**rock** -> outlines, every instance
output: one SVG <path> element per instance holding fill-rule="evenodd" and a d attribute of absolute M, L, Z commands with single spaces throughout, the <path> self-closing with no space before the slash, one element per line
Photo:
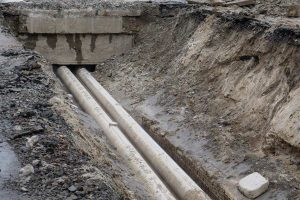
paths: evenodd
<path fill-rule="evenodd" d="M 15 127 L 14 125 L 14 130 L 19 131 L 23 130 L 22 129 L 22 126 L 18 125 L 16 125 Z"/>
<path fill-rule="evenodd" d="M 20 177 L 27 177 L 34 173 L 34 169 L 32 165 L 31 164 L 27 164 L 26 166 L 20 169 L 19 173 Z"/>
<path fill-rule="evenodd" d="M 22 184 L 26 184 L 27 183 L 31 180 L 31 176 L 27 176 L 29 177 L 21 177 L 20 183 Z"/>
<path fill-rule="evenodd" d="M 269 185 L 269 181 L 260 174 L 256 172 L 253 173 L 243 178 L 239 181 L 238 188 L 246 197 L 254 199 L 262 194 L 267 190 Z"/>
<path fill-rule="evenodd" d="M 77 189 L 78 188 L 74 186 L 74 185 L 71 186 L 67 189 L 71 192 L 75 192 Z"/>
<path fill-rule="evenodd" d="M 19 189 L 23 192 L 28 192 L 28 189 L 26 187 L 22 187 Z"/>
<path fill-rule="evenodd" d="M 55 168 L 55 166 L 51 164 L 46 163 L 48 162 L 42 161 L 41 162 L 41 167 L 39 169 L 42 171 L 46 171 L 51 170 Z"/>
<path fill-rule="evenodd" d="M 41 166 L 43 167 L 47 167 L 49 164 L 45 161 L 41 161 Z"/>
<path fill-rule="evenodd" d="M 61 185 L 65 182 L 67 178 L 64 176 L 62 177 L 57 178 L 53 181 L 52 185 Z"/>
<path fill-rule="evenodd" d="M 33 166 L 38 166 L 40 164 L 40 160 L 36 159 L 37 160 L 33 160 L 32 163 Z"/>
<path fill-rule="evenodd" d="M 27 138 L 26 146 L 27 148 L 31 148 L 38 142 L 39 138 L 36 134 L 35 136 L 33 136 L 29 138 Z"/>
<path fill-rule="evenodd" d="M 30 70 L 35 69 L 37 69 L 41 68 L 42 65 L 38 62 L 33 62 L 30 66 Z"/>

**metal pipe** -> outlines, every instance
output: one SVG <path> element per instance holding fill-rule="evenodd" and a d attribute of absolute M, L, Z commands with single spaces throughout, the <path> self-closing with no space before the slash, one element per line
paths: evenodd
<path fill-rule="evenodd" d="M 86 69 L 82 68 L 76 71 L 76 74 L 79 78 L 91 92 L 98 101 L 110 115 L 120 126 L 121 129 L 125 131 L 125 133 L 129 139 L 154 169 L 162 178 L 180 199 L 187 200 L 209 200 L 210 198 L 206 194 L 177 164 L 145 131 L 122 107 L 100 84 Z"/>
<path fill-rule="evenodd" d="M 117 124 L 110 119 L 110 118 L 89 93 L 86 89 L 66 66 L 62 66 L 58 68 L 57 73 L 63 82 L 71 92 L 74 96 L 77 101 L 80 105 L 87 113 L 91 115 L 103 130 L 106 136 L 112 144 L 117 150 L 120 155 L 128 162 L 135 171 L 138 176 L 142 178 L 145 184 L 145 188 L 149 190 L 149 194 L 152 195 L 152 198 L 158 200 L 175 200 L 175 198 L 171 192 L 167 188 L 157 175 L 151 168 L 134 147 L 120 130 Z"/>

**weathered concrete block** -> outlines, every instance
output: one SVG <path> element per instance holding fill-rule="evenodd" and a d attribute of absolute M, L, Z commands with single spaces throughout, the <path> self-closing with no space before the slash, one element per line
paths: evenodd
<path fill-rule="evenodd" d="M 141 10 L 124 9 L 120 10 L 116 9 L 115 10 L 111 9 L 100 10 L 100 11 L 89 9 L 71 9 L 59 11 L 57 10 L 31 10 L 25 9 L 19 12 L 21 12 L 19 23 L 19 33 L 28 33 L 33 34 L 37 33 L 52 34 L 65 34 L 69 33 L 71 34 L 75 33 L 82 34 L 94 34 L 117 33 L 129 33 L 131 29 L 125 28 L 123 27 L 130 27 L 127 23 L 128 19 L 135 19 L 141 15 Z"/>
<path fill-rule="evenodd" d="M 22 20 L 22 22 L 18 32 L 23 33 L 32 33 L 30 34 L 39 33 L 52 34 L 75 33 L 88 33 L 92 34 L 107 33 L 123 33 L 123 22 L 122 17 L 112 16 L 93 16 L 79 17 L 75 15 L 67 15 L 60 17 L 55 17 L 49 16 L 42 14 L 29 14 L 26 19 L 27 20 Z"/>
<path fill-rule="evenodd" d="M 269 181 L 257 172 L 255 172 L 245 177 L 239 181 L 238 187 L 239 189 L 246 197 L 251 198 L 255 198 L 259 196 L 265 192 L 268 188 L 269 184 Z"/>
<path fill-rule="evenodd" d="M 115 34 L 100 35 L 78 34 L 67 34 L 63 35 L 59 34 L 58 35 L 54 34 L 36 34 L 32 35 L 25 35 L 21 38 L 25 45 L 25 47 L 36 51 L 40 53 L 44 56 L 53 64 L 65 65 L 76 64 L 96 64 L 104 61 L 112 56 L 121 54 L 129 50 L 133 46 L 133 42 L 134 36 L 130 35 L 122 34 L 123 35 Z"/>

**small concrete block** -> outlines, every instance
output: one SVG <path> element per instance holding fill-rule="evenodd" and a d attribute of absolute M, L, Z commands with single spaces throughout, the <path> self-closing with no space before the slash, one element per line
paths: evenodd
<path fill-rule="evenodd" d="M 267 190 L 269 185 L 269 181 L 257 172 L 255 172 L 243 178 L 239 181 L 238 188 L 246 197 L 254 199 L 262 194 Z"/>

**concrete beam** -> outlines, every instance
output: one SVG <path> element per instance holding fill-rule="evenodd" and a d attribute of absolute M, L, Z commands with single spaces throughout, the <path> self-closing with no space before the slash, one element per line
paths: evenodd
<path fill-rule="evenodd" d="M 72 34 L 76 33 L 81 34 L 91 34 L 122 33 L 126 33 L 135 32 L 128 28 L 128 23 L 130 20 L 130 23 L 135 22 L 137 17 L 141 15 L 142 11 L 138 9 L 135 10 L 131 9 L 103 9 L 99 10 L 85 9 L 71 9 L 59 11 L 57 10 L 27 10 L 29 9 L 20 11 L 21 13 L 19 23 L 19 33 L 28 33 L 33 34 L 37 33 L 52 34 L 65 34 L 69 33 Z M 129 25 L 134 27 L 136 25 L 134 23 Z"/>
<path fill-rule="evenodd" d="M 55 34 L 78 33 L 95 34 L 106 33 L 120 33 L 124 32 L 123 29 L 123 22 L 122 17 L 112 16 L 106 17 L 102 16 L 82 17 L 71 15 L 59 17 L 53 17 L 42 14 L 30 14 L 26 19 L 25 23 L 19 23 L 22 24 L 19 28 L 19 33 L 32 33 L 30 34 L 39 33 Z"/>

